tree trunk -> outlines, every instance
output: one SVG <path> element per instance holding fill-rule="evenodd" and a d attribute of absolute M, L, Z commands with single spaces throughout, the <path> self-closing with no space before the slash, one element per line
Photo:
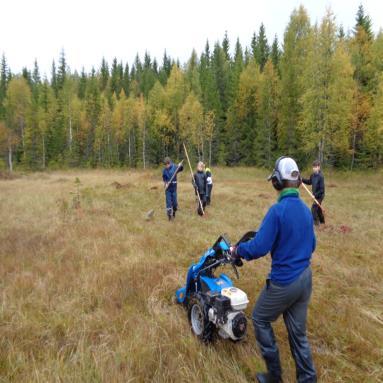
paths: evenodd
<path fill-rule="evenodd" d="M 319 159 L 320 163 L 323 163 L 324 157 L 324 141 L 323 137 L 320 141 L 319 146 Z"/>
<path fill-rule="evenodd" d="M 356 132 L 354 131 L 353 137 L 352 150 L 352 154 L 351 165 L 350 170 L 352 171 L 354 166 L 355 156 L 356 137 Z"/>
<path fill-rule="evenodd" d="M 269 128 L 268 130 L 268 145 L 267 162 L 267 166 L 270 167 L 271 163 L 271 133 Z"/>
<path fill-rule="evenodd" d="M 131 135 L 129 131 L 128 140 L 128 153 L 129 163 L 129 167 L 131 167 Z"/>
<path fill-rule="evenodd" d="M 209 143 L 209 167 L 211 167 L 211 163 L 212 151 L 212 140 L 210 140 Z"/>
<path fill-rule="evenodd" d="M 203 163 L 205 159 L 204 150 L 204 140 L 202 136 L 201 143 L 201 147 L 202 159 Z"/>
<path fill-rule="evenodd" d="M 111 166 L 111 157 L 112 159 L 110 144 L 110 135 L 108 131 L 107 136 L 107 141 L 108 157 L 108 166 Z"/>
<path fill-rule="evenodd" d="M 72 125 L 72 120 L 70 115 L 69 120 L 69 149 L 71 153 L 72 151 L 72 142 L 73 138 Z"/>
<path fill-rule="evenodd" d="M 42 158 L 42 166 L 44 170 L 46 165 L 46 161 L 45 144 L 45 138 L 43 134 L 42 141 L 42 151 L 43 149 Z"/>
<path fill-rule="evenodd" d="M 21 133 L 22 143 L 23 155 L 22 153 L 23 158 L 24 160 L 26 156 L 25 149 L 25 137 L 24 126 L 24 122 L 23 118 L 20 118 L 20 125 Z"/>
<path fill-rule="evenodd" d="M 143 159 L 143 167 L 145 170 L 146 166 L 146 160 L 145 162 L 146 152 L 145 154 L 146 150 L 146 124 L 144 121 L 143 128 L 143 153 L 142 151 Z"/>
<path fill-rule="evenodd" d="M 13 171 L 13 167 L 12 154 L 12 147 L 13 146 L 9 145 L 8 150 L 8 160 L 9 170 L 12 174 Z"/>

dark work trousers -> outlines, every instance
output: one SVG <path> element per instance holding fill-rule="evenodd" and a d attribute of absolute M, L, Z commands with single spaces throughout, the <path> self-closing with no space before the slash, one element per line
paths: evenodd
<path fill-rule="evenodd" d="M 264 359 L 269 373 L 273 376 L 277 378 L 281 377 L 282 373 L 278 349 L 271 324 L 282 314 L 288 333 L 290 348 L 293 357 L 295 361 L 297 382 L 302 383 L 317 382 L 316 373 L 313 363 L 310 348 L 306 334 L 306 325 L 307 311 L 312 289 L 312 273 L 309 266 L 298 278 L 297 280 L 286 286 L 281 286 L 274 284 L 268 280 L 257 301 L 253 313 L 253 322 L 257 343 Z"/>
<path fill-rule="evenodd" d="M 207 190 L 206 201 L 207 205 L 210 205 L 211 201 L 211 197 L 212 193 L 213 184 L 208 184 L 207 186 Z"/>
<path fill-rule="evenodd" d="M 314 223 L 315 225 L 324 224 L 325 222 L 325 220 L 323 212 L 321 208 L 315 203 L 313 203 L 311 209 L 313 217 Z M 317 199 L 320 204 L 322 205 L 322 203 L 323 199 Z"/>
<path fill-rule="evenodd" d="M 204 194 L 200 194 L 199 192 L 199 196 L 202 203 L 203 210 L 205 210 L 206 204 L 206 195 Z M 198 198 L 197 199 L 197 212 L 201 217 L 203 214 L 203 212 L 200 205 Z"/>
<path fill-rule="evenodd" d="M 175 189 L 169 189 L 165 191 L 166 200 L 166 204 L 167 214 L 170 218 L 173 215 L 175 215 L 175 211 L 176 213 L 178 207 L 177 196 L 177 190 Z"/>

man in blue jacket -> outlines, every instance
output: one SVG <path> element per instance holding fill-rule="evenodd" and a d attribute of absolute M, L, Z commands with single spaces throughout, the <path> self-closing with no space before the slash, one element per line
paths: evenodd
<path fill-rule="evenodd" d="M 182 160 L 179 165 L 175 165 L 168 156 L 164 160 L 165 169 L 164 167 L 162 177 L 164 182 L 166 202 L 166 206 L 167 214 L 169 221 L 175 218 L 178 207 L 177 194 L 177 174 L 183 170 Z"/>
<path fill-rule="evenodd" d="M 295 361 L 297 383 L 317 382 L 316 373 L 313 363 L 310 348 L 306 333 L 307 311 L 312 289 L 312 274 L 310 265 L 312 254 L 315 250 L 316 242 L 313 225 L 313 219 L 309 209 L 300 198 L 298 189 L 301 182 L 301 178 L 297 164 L 292 158 L 280 157 L 276 162 L 274 170 L 269 179 L 279 192 L 278 202 L 269 209 L 255 237 L 249 241 L 232 248 L 233 256 L 249 261 L 265 256 L 270 252 L 272 260 L 271 270 L 264 287 L 256 303 L 253 313 L 253 322 L 255 330 L 256 339 L 267 367 L 267 373 L 258 373 L 257 378 L 259 383 L 277 383 L 282 382 L 282 372 L 278 349 L 271 324 L 282 314 L 288 332 L 290 348 Z"/>

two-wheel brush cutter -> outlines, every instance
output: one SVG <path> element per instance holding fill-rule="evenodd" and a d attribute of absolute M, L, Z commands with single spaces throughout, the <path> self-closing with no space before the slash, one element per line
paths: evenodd
<path fill-rule="evenodd" d="M 245 310 L 249 301 L 246 293 L 238 288 L 235 287 L 231 279 L 225 274 L 221 273 L 218 277 L 214 275 L 215 271 L 220 267 L 226 265 L 231 265 L 238 279 L 239 278 L 237 266 L 242 266 L 242 260 L 233 258 L 230 253 L 230 243 L 224 236 L 220 236 L 215 243 L 200 259 L 197 263 L 190 266 L 187 274 L 186 285 L 176 291 L 176 296 L 177 302 L 184 305 L 188 312 L 188 315 L 192 330 L 197 337 L 206 342 L 212 341 L 216 334 L 225 339 L 230 339 L 234 341 L 241 340 L 246 335 L 247 325 L 247 320 L 243 311 Z M 254 237 L 255 232 L 248 232 L 238 243 L 249 240 Z"/>

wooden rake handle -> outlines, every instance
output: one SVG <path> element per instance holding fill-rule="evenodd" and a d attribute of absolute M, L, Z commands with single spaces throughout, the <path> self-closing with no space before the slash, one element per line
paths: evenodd
<path fill-rule="evenodd" d="M 321 204 L 319 202 L 307 187 L 303 182 L 301 183 L 304 188 L 309 195 L 318 206 L 319 206 L 323 213 L 325 213 L 325 211 Z"/>
<path fill-rule="evenodd" d="M 191 165 L 187 150 L 184 142 L 183 145 L 185 153 L 189 166 L 189 167 L 191 174 L 193 180 L 194 178 L 193 171 Z M 197 194 L 199 205 L 201 209 L 202 213 L 202 215 L 205 215 L 204 208 L 203 210 L 203 205 L 199 195 L 198 190 L 195 191 L 197 191 L 196 195 Z"/>

